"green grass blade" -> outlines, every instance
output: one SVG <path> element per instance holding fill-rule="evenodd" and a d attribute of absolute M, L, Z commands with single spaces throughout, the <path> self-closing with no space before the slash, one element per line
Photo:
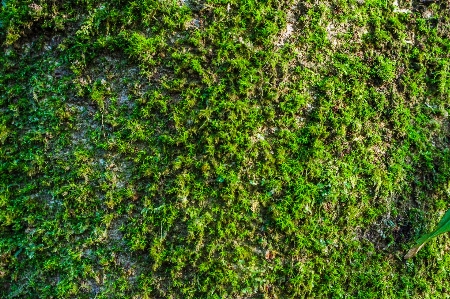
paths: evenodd
<path fill-rule="evenodd" d="M 444 215 L 440 221 L 436 229 L 433 231 L 429 233 L 424 235 L 417 240 L 415 246 L 411 248 L 405 256 L 405 259 L 408 259 L 414 257 L 423 246 L 424 244 L 433 238 L 434 238 L 446 232 L 450 232 L 450 210 L 448 210 Z"/>

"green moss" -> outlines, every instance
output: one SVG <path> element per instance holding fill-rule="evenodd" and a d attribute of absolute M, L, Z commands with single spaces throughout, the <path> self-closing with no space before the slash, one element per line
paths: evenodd
<path fill-rule="evenodd" d="M 418 236 L 434 226 L 447 206 L 450 175 L 448 143 L 449 77 L 448 3 L 413 6 L 410 13 L 399 12 L 387 1 L 325 1 L 319 5 L 312 1 L 104 1 L 30 1 L 10 0 L 1 7 L 0 100 L 0 292 L 2 298 L 262 298 L 335 297 L 376 298 L 445 296 L 450 288 L 445 270 L 449 263 L 444 237 L 425 246 L 413 262 L 401 259 Z"/>

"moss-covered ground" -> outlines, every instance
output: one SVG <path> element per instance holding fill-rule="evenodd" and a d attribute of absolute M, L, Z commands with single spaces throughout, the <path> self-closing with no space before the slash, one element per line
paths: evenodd
<path fill-rule="evenodd" d="M 2 0 L 0 16 L 0 298 L 450 298 L 450 239 L 445 235 L 427 244 L 414 259 L 404 261 L 403 256 L 419 235 L 433 227 L 449 207 L 450 185 L 450 5 L 448 1 L 342 0 L 182 0 L 98 1 L 88 0 Z"/>

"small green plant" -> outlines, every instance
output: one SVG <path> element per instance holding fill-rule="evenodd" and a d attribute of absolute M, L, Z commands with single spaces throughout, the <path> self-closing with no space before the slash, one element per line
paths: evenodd
<path fill-rule="evenodd" d="M 409 259 L 415 256 L 418 252 L 425 244 L 427 242 L 433 238 L 434 238 L 442 234 L 450 231 L 450 210 L 448 210 L 444 215 L 440 222 L 435 230 L 429 233 L 424 235 L 416 241 L 416 245 L 410 249 L 406 255 L 404 257 L 405 259 Z"/>
<path fill-rule="evenodd" d="M 383 81 L 384 82 L 390 82 L 395 78 L 396 74 L 395 62 L 392 61 L 388 58 L 382 56 L 378 56 L 377 58 L 375 67 L 373 71 L 375 77 Z"/>

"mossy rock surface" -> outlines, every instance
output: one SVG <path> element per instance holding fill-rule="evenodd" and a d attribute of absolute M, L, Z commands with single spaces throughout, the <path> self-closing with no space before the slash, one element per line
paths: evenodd
<path fill-rule="evenodd" d="M 447 209 L 450 189 L 449 113 L 450 83 L 450 9 L 448 1 L 423 2 L 371 0 L 327 1 L 256 0 L 104 1 L 100 0 L 36 1 L 4 0 L 0 9 L 0 290 L 1 298 L 431 298 L 450 296 L 448 235 L 429 242 L 413 260 L 402 259 L 417 237 L 433 228 Z"/>

